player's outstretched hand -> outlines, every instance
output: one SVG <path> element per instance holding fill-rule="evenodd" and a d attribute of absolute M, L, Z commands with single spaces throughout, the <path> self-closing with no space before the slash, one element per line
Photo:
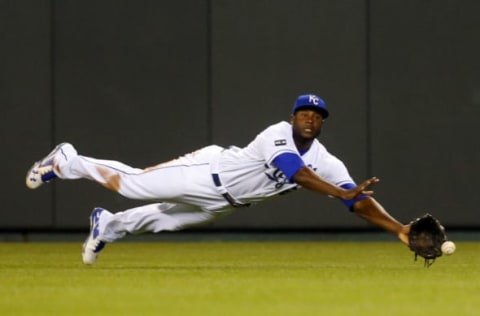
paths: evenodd
<path fill-rule="evenodd" d="M 375 193 L 371 190 L 367 190 L 370 186 L 379 182 L 380 180 L 376 177 L 372 177 L 359 185 L 347 191 L 344 198 L 345 200 L 353 199 L 361 195 L 366 195 L 370 196 L 374 194 Z"/>
<path fill-rule="evenodd" d="M 402 230 L 399 232 L 398 232 L 397 236 L 404 244 L 408 246 L 409 244 L 409 236 L 410 228 L 411 224 L 406 224 L 408 225 L 403 225 Z"/>

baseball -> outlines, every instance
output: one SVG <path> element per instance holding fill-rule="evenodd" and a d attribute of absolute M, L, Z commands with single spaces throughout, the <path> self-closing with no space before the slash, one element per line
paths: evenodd
<path fill-rule="evenodd" d="M 456 248 L 455 244 L 451 241 L 446 241 L 442 244 L 441 249 L 442 253 L 446 255 L 450 255 L 454 253 L 456 249 Z"/>

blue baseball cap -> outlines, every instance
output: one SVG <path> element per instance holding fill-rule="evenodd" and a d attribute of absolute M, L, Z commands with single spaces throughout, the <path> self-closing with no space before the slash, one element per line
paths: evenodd
<path fill-rule="evenodd" d="M 292 110 L 292 114 L 295 114 L 298 110 L 303 109 L 310 109 L 315 111 L 322 115 L 325 120 L 329 115 L 329 112 L 326 106 L 326 105 L 325 101 L 316 95 L 312 94 L 306 94 L 304 95 L 299 95 L 295 103 Z"/>

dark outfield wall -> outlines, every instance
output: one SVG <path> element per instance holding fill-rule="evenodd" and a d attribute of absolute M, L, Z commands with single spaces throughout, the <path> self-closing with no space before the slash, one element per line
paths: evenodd
<path fill-rule="evenodd" d="M 152 165 L 211 143 L 243 146 L 267 125 L 287 118 L 296 94 L 314 92 L 325 98 L 332 112 L 320 140 L 349 166 L 352 175 L 359 181 L 373 174 L 383 179 L 376 189 L 378 200 L 400 220 L 406 221 L 429 210 L 450 226 L 479 226 L 480 219 L 476 212 L 480 199 L 474 190 L 479 171 L 480 61 L 480 40 L 479 1 L 444 1 L 426 2 L 408 0 L 321 1 L 315 0 L 287 1 L 184 0 L 180 1 L 22 1 L 0 1 L 0 89 L 3 180 L 0 185 L 3 199 L 1 228 L 86 228 L 91 207 L 102 206 L 115 211 L 142 204 L 121 197 L 85 180 L 56 182 L 32 192 L 24 187 L 24 176 L 31 163 L 45 154 L 59 141 L 73 142 L 81 153 L 101 158 L 115 159 L 140 167 Z M 365 223 L 349 213 L 339 202 L 303 190 L 235 213 L 211 226 L 221 228 L 286 228 L 365 227 Z"/>

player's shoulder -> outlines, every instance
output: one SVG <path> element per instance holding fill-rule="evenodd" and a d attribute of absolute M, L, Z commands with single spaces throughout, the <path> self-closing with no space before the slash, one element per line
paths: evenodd
<path fill-rule="evenodd" d="M 312 143 L 309 152 L 315 153 L 320 156 L 325 158 L 326 157 L 331 156 L 330 152 L 327 149 L 318 139 L 315 139 Z"/>
<path fill-rule="evenodd" d="M 288 122 L 282 121 L 277 123 L 276 123 L 269 126 L 261 132 L 258 136 L 258 138 L 264 141 L 277 140 L 281 141 L 286 144 L 292 142 L 293 142 L 292 135 L 292 127 Z"/>
<path fill-rule="evenodd" d="M 287 132 L 291 133 L 291 124 L 285 121 L 280 121 L 280 122 L 272 124 L 264 129 L 263 133 L 283 133 Z"/>
<path fill-rule="evenodd" d="M 335 155 L 330 152 L 319 140 L 315 139 L 313 143 L 309 152 L 318 159 L 322 161 L 323 164 L 330 165 L 343 164 L 342 160 L 340 159 Z"/>

